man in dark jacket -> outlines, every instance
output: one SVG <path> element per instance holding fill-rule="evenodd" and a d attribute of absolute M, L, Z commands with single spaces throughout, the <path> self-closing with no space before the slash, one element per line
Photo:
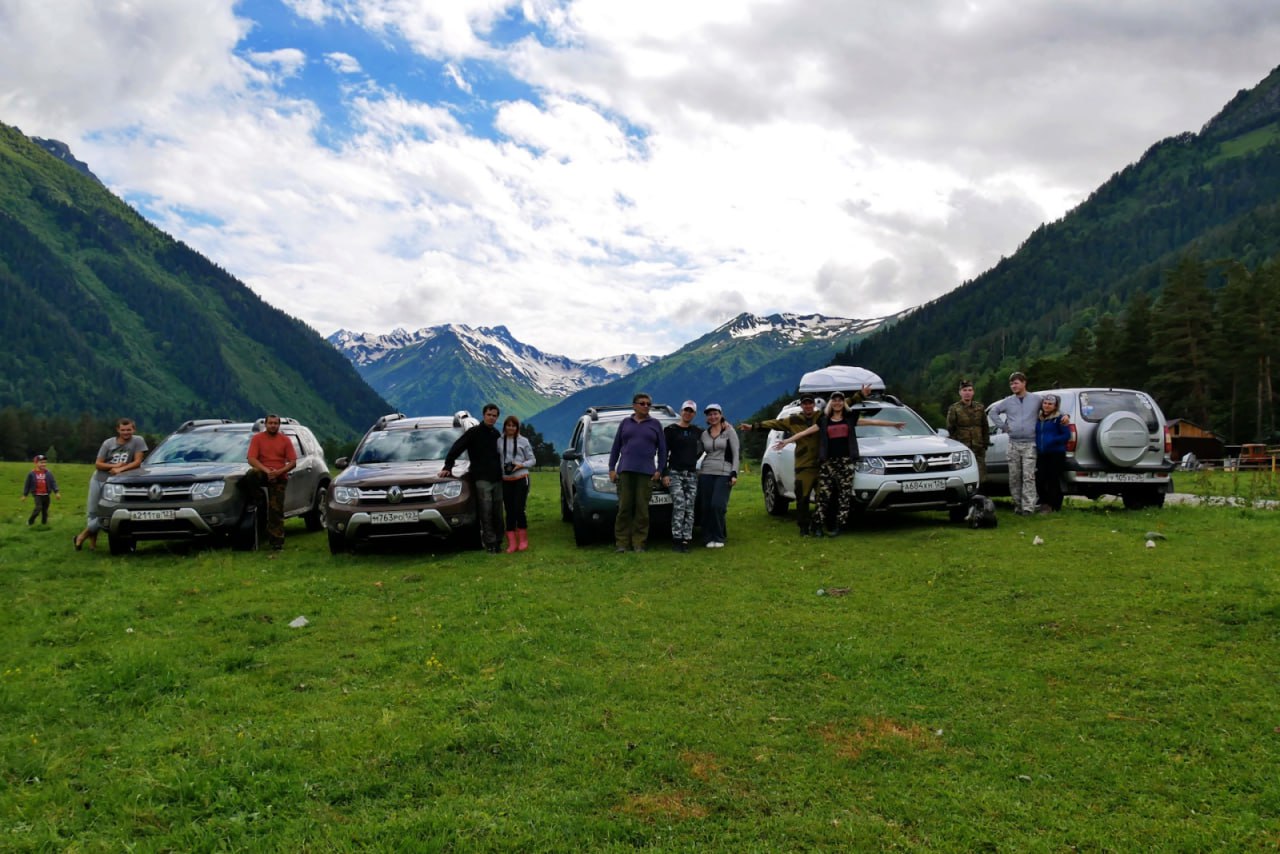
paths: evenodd
<path fill-rule="evenodd" d="M 453 477 L 452 469 L 461 453 L 467 453 L 469 461 L 469 472 L 477 498 L 481 538 L 488 553 L 499 554 L 499 542 L 504 530 L 502 495 L 502 469 L 498 443 L 500 434 L 495 425 L 500 414 L 497 405 L 491 403 L 484 406 L 481 423 L 469 428 L 453 445 L 446 456 L 440 476 Z"/>

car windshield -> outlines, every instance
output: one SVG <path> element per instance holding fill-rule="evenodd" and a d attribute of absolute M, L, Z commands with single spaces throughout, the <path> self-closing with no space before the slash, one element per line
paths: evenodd
<path fill-rule="evenodd" d="M 162 442 L 146 459 L 146 465 L 179 464 L 201 462 L 246 462 L 250 436 L 249 432 L 193 432 L 172 435 Z"/>
<path fill-rule="evenodd" d="M 437 427 L 430 428 L 376 431 L 367 436 L 355 455 L 354 464 L 423 461 L 439 461 L 444 459 L 452 445 L 465 431 L 460 427 Z M 467 459 L 464 452 L 458 459 Z"/>
<path fill-rule="evenodd" d="M 621 421 L 614 421 L 601 421 L 593 422 L 588 426 L 586 441 L 586 455 L 592 455 L 610 454 L 613 442 Z M 656 418 L 664 427 L 668 424 L 675 423 L 676 419 L 666 418 Z"/>
<path fill-rule="evenodd" d="M 856 433 L 860 437 L 903 436 L 917 436 L 934 435 L 935 431 L 918 415 L 907 407 L 891 405 L 875 406 L 865 406 L 859 405 L 855 407 L 859 412 L 861 419 L 869 418 L 906 423 L 903 429 L 887 426 L 878 426 L 859 423 Z"/>
<path fill-rule="evenodd" d="M 1136 414 L 1144 418 L 1149 432 L 1153 432 L 1159 427 L 1154 410 L 1146 398 L 1134 392 L 1109 390 L 1079 392 L 1080 417 L 1089 422 L 1098 423 L 1115 412 L 1127 412 Z"/>

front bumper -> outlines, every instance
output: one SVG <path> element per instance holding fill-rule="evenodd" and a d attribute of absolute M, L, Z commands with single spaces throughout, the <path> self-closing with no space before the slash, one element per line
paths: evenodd
<path fill-rule="evenodd" d="M 342 534 L 348 543 L 375 539 L 424 536 L 446 538 L 458 531 L 474 526 L 477 521 L 476 513 L 470 512 L 453 513 L 446 515 L 434 508 L 407 509 L 372 511 L 354 511 L 348 515 L 330 505 L 328 525 L 331 531 Z"/>
<path fill-rule="evenodd" d="M 903 485 L 920 481 L 904 481 L 887 479 L 874 486 L 855 486 L 853 493 L 854 504 L 858 509 L 869 512 L 880 511 L 909 511 L 947 509 L 967 504 L 971 496 L 977 492 L 977 481 L 967 482 L 957 474 L 931 479 L 944 481 L 942 488 L 919 492 L 907 491 L 911 488 Z"/>

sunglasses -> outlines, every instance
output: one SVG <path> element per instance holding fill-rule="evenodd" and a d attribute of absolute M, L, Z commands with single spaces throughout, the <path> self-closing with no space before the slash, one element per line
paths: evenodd
<path fill-rule="evenodd" d="M 652 403 L 648 401 L 639 401 L 635 404 L 644 407 L 649 407 Z"/>

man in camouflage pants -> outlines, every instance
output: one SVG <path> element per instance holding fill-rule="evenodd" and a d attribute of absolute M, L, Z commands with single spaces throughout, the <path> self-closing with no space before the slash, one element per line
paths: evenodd
<path fill-rule="evenodd" d="M 794 486 L 798 519 L 801 536 L 811 536 L 810 495 L 817 483 L 819 474 L 819 436 L 815 433 L 795 442 L 795 481 Z M 817 424 L 820 414 L 816 409 L 814 395 L 806 393 L 800 397 L 801 412 L 788 415 L 784 418 L 767 420 L 755 424 L 743 423 L 739 425 L 739 430 L 750 431 L 754 429 L 782 430 L 793 436 Z"/>
<path fill-rule="evenodd" d="M 968 447 L 973 454 L 978 467 L 980 484 L 986 480 L 986 450 L 990 443 L 988 426 L 983 404 L 974 400 L 974 387 L 972 382 L 966 379 L 962 379 L 959 386 L 959 401 L 951 405 L 946 414 L 946 428 L 950 436 Z"/>

